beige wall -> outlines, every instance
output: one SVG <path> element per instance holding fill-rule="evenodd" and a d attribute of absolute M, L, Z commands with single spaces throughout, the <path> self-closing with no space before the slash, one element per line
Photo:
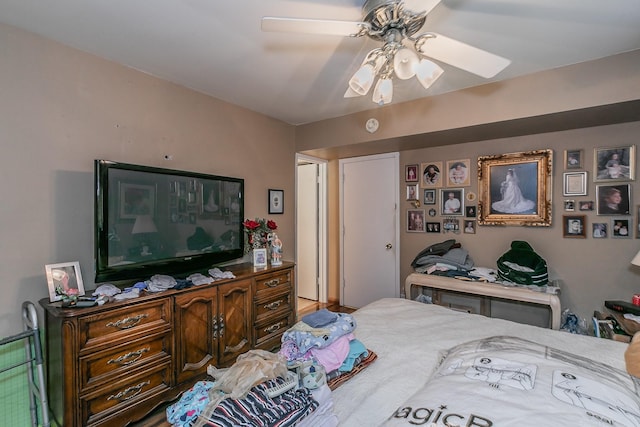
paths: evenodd
<path fill-rule="evenodd" d="M 400 194 L 405 194 L 403 165 L 425 161 L 470 158 L 474 164 L 478 156 L 550 148 L 555 151 L 553 226 L 545 229 L 520 227 L 480 227 L 476 235 L 452 234 L 430 235 L 401 232 L 401 283 L 410 271 L 410 262 L 420 250 L 434 242 L 455 238 L 463 243 L 478 265 L 495 267 L 496 259 L 507 250 L 512 240 L 528 240 L 548 262 L 552 276 L 561 281 L 563 306 L 588 319 L 606 298 L 628 300 L 640 289 L 640 269 L 630 266 L 629 261 L 640 248 L 637 239 L 592 239 L 567 239 L 562 237 L 562 160 L 564 149 L 584 148 L 586 157 L 585 170 L 592 171 L 593 148 L 631 144 L 636 144 L 640 126 L 640 49 L 607 58 L 407 103 L 396 104 L 330 120 L 296 127 L 296 147 L 306 154 L 332 159 L 396 151 L 400 151 L 401 177 Z M 330 223 L 330 240 L 338 251 L 338 220 L 337 205 L 338 183 L 337 166 L 329 170 L 337 175 L 330 178 L 330 192 L 335 198 L 328 206 L 335 206 L 333 228 Z M 339 263 L 329 270 L 329 296 L 339 296 Z M 364 124 L 370 116 L 380 120 L 380 130 L 373 135 L 365 131 Z M 636 224 L 635 212 L 640 196 L 637 184 L 632 183 L 634 215 L 629 217 Z M 611 218 L 587 212 L 587 222 L 610 222 Z M 595 185 L 590 174 L 589 194 L 576 200 L 595 200 Z M 401 202 L 402 215 L 411 206 L 406 202 Z M 467 189 L 477 193 L 477 180 Z"/>
<path fill-rule="evenodd" d="M 420 234 L 403 232 L 401 236 L 401 278 L 406 277 L 411 271 L 410 263 L 418 252 L 430 244 L 454 238 L 468 250 L 476 265 L 496 268 L 496 260 L 507 251 L 512 240 L 526 240 L 547 262 L 551 278 L 560 280 L 562 307 L 570 309 L 581 316 L 589 319 L 595 309 L 601 309 L 604 300 L 611 299 L 631 300 L 632 295 L 640 290 L 640 268 L 630 265 L 631 258 L 640 250 L 640 242 L 633 231 L 631 238 L 625 239 L 613 238 L 593 239 L 590 226 L 595 222 L 607 222 L 611 228 L 612 216 L 598 216 L 595 211 L 564 212 L 563 200 L 568 199 L 579 201 L 596 200 L 593 178 L 593 156 L 595 147 L 634 145 L 640 132 L 640 122 L 630 123 L 471 143 L 402 152 L 400 158 L 400 165 L 431 161 L 442 161 L 471 158 L 471 186 L 464 189 L 478 194 L 476 157 L 480 156 L 549 148 L 554 151 L 552 221 L 552 227 L 504 227 L 478 226 L 476 234 Z M 564 149 L 584 148 L 584 170 L 588 171 L 588 196 L 563 197 L 563 163 Z M 563 238 L 562 215 L 586 215 L 587 219 L 587 239 Z M 636 214 L 640 197 L 640 186 L 634 182 L 632 186 L 632 216 L 618 216 L 614 218 L 629 218 L 632 224 L 637 224 Z M 408 202 L 401 201 L 402 219 L 401 230 L 405 229 L 406 210 L 412 208 Z M 443 221 L 439 215 L 436 220 Z"/>
<path fill-rule="evenodd" d="M 48 295 L 44 271 L 45 264 L 79 260 L 86 289 L 93 289 L 93 160 L 99 158 L 132 163 L 232 176 L 244 178 L 246 192 L 245 217 L 267 217 L 267 188 L 276 188 L 285 190 L 285 214 L 272 216 L 278 223 L 280 236 L 285 243 L 285 260 L 294 258 L 294 129 L 286 124 L 41 38 L 8 26 L 0 25 L 0 136 L 2 143 L 0 199 L 0 222 L 2 229 L 0 241 L 0 290 L 0 337 L 21 331 L 20 304 L 26 300 L 36 301 Z M 165 155 L 174 156 L 172 161 L 163 160 Z"/>

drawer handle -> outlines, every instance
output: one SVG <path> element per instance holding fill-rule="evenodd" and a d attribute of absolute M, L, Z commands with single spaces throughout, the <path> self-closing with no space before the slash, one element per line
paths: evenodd
<path fill-rule="evenodd" d="M 126 366 L 135 362 L 141 358 L 143 354 L 150 351 L 149 347 L 138 350 L 130 352 L 123 355 L 115 359 L 112 359 L 107 362 L 107 364 L 113 364 L 115 363 Z"/>
<path fill-rule="evenodd" d="M 268 287 L 275 287 L 279 285 L 280 281 L 279 277 L 265 282 L 264 284 Z"/>
<path fill-rule="evenodd" d="M 135 326 L 143 319 L 148 317 L 148 314 L 144 313 L 146 314 L 142 314 L 132 317 L 127 317 L 123 319 L 119 320 L 115 322 L 110 322 L 105 326 L 113 327 L 119 329 L 127 329 L 131 328 Z"/>
<path fill-rule="evenodd" d="M 264 309 L 275 310 L 280 307 L 280 306 L 283 302 L 283 300 L 278 300 L 271 303 L 267 304 L 266 304 L 262 307 L 266 308 Z"/>
<path fill-rule="evenodd" d="M 282 324 L 282 322 L 278 322 L 278 323 L 272 325 L 264 329 L 264 332 L 271 333 L 276 331 L 280 329 Z"/>
<path fill-rule="evenodd" d="M 135 386 L 129 387 L 122 391 L 114 395 L 109 396 L 106 400 L 112 400 L 127 401 L 141 393 L 143 387 L 150 384 L 150 381 L 145 381 Z"/>

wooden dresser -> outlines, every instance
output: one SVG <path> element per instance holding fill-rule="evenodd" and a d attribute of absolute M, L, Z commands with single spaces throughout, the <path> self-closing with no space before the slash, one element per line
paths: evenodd
<path fill-rule="evenodd" d="M 272 350 L 279 346 L 282 333 L 295 323 L 294 264 L 285 262 L 282 266 L 257 269 L 247 263 L 224 267 L 237 277 L 180 290 L 171 290 L 156 294 L 146 293 L 138 298 L 87 308 L 63 309 L 59 303 L 50 303 L 47 298 L 39 301 L 45 312 L 47 380 L 50 407 L 55 421 L 63 426 L 123 426 L 140 419 L 160 403 L 172 400 L 198 380 L 206 377 L 206 369 L 210 364 L 218 367 L 232 365 L 238 355 L 252 348 Z"/>

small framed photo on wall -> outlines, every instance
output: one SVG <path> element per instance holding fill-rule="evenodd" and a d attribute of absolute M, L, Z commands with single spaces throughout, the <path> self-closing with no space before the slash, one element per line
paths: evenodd
<path fill-rule="evenodd" d="M 66 296 L 81 296 L 85 295 L 79 262 L 71 262 L 45 265 L 45 269 L 49 293 L 50 302 L 60 301 Z"/>
<path fill-rule="evenodd" d="M 593 238 L 606 238 L 608 233 L 608 224 L 606 223 L 593 223 L 592 226 L 592 234 Z"/>
<path fill-rule="evenodd" d="M 631 181 L 635 179 L 635 145 L 627 146 L 600 148 L 594 148 L 594 181 L 598 182 L 607 181 Z"/>
<path fill-rule="evenodd" d="M 410 164 L 412 165 L 407 165 L 405 169 L 405 181 L 408 182 L 418 182 L 418 173 L 419 165 L 417 164 Z"/>
<path fill-rule="evenodd" d="M 579 149 L 575 149 L 571 150 L 565 150 L 564 154 L 565 162 L 565 169 L 578 169 L 582 168 L 583 160 L 583 150 Z"/>
<path fill-rule="evenodd" d="M 284 214 L 284 190 L 270 189 L 268 191 L 268 214 Z"/>
<path fill-rule="evenodd" d="M 422 163 L 420 171 L 421 171 L 421 181 L 424 188 L 437 188 L 442 187 L 443 179 L 442 175 L 443 167 L 442 161 L 438 162 Z"/>
<path fill-rule="evenodd" d="M 423 204 L 428 205 L 432 205 L 436 204 L 436 190 L 430 189 L 427 189 L 423 190 L 424 195 L 423 200 Z"/>
<path fill-rule="evenodd" d="M 619 185 L 597 185 L 596 188 L 596 204 L 597 215 L 629 215 L 630 211 L 630 184 L 621 184 Z"/>
<path fill-rule="evenodd" d="M 563 175 L 564 182 L 563 189 L 563 196 L 580 196 L 587 195 L 587 172 L 565 172 Z"/>
<path fill-rule="evenodd" d="M 406 186 L 406 200 L 409 201 L 413 201 L 418 200 L 418 193 L 419 189 L 418 188 L 418 184 L 411 184 Z"/>
<path fill-rule="evenodd" d="M 441 215 L 463 215 L 464 211 L 464 189 L 460 188 L 452 188 L 448 189 L 441 189 L 440 193 L 442 208 Z"/>
<path fill-rule="evenodd" d="M 411 209 L 407 211 L 407 229 L 406 227 L 407 232 L 425 232 L 425 213 L 424 209 Z"/>
<path fill-rule="evenodd" d="M 464 225 L 465 223 L 465 226 L 463 230 L 464 233 L 469 234 L 475 234 L 476 232 L 476 221 L 474 220 L 465 220 Z"/>
<path fill-rule="evenodd" d="M 586 238 L 586 215 L 577 215 L 575 216 L 563 216 L 563 237 L 570 238 Z"/>
<path fill-rule="evenodd" d="M 614 218 L 611 220 L 612 228 L 612 238 L 630 238 L 630 228 L 629 219 L 623 218 Z"/>
<path fill-rule="evenodd" d="M 440 233 L 440 222 L 427 222 L 426 225 L 426 232 L 429 233 Z"/>
<path fill-rule="evenodd" d="M 459 160 L 447 161 L 447 186 L 470 186 L 470 159 L 463 159 Z"/>

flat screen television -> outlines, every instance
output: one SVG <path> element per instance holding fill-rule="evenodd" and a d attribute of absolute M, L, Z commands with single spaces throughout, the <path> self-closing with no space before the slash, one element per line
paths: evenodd
<path fill-rule="evenodd" d="M 203 272 L 217 264 L 242 257 L 244 252 L 244 240 L 242 224 L 244 213 L 244 179 L 121 163 L 105 160 L 95 160 L 95 283 L 110 281 L 145 280 L 156 274 L 164 274 L 182 278 L 193 272 Z"/>

